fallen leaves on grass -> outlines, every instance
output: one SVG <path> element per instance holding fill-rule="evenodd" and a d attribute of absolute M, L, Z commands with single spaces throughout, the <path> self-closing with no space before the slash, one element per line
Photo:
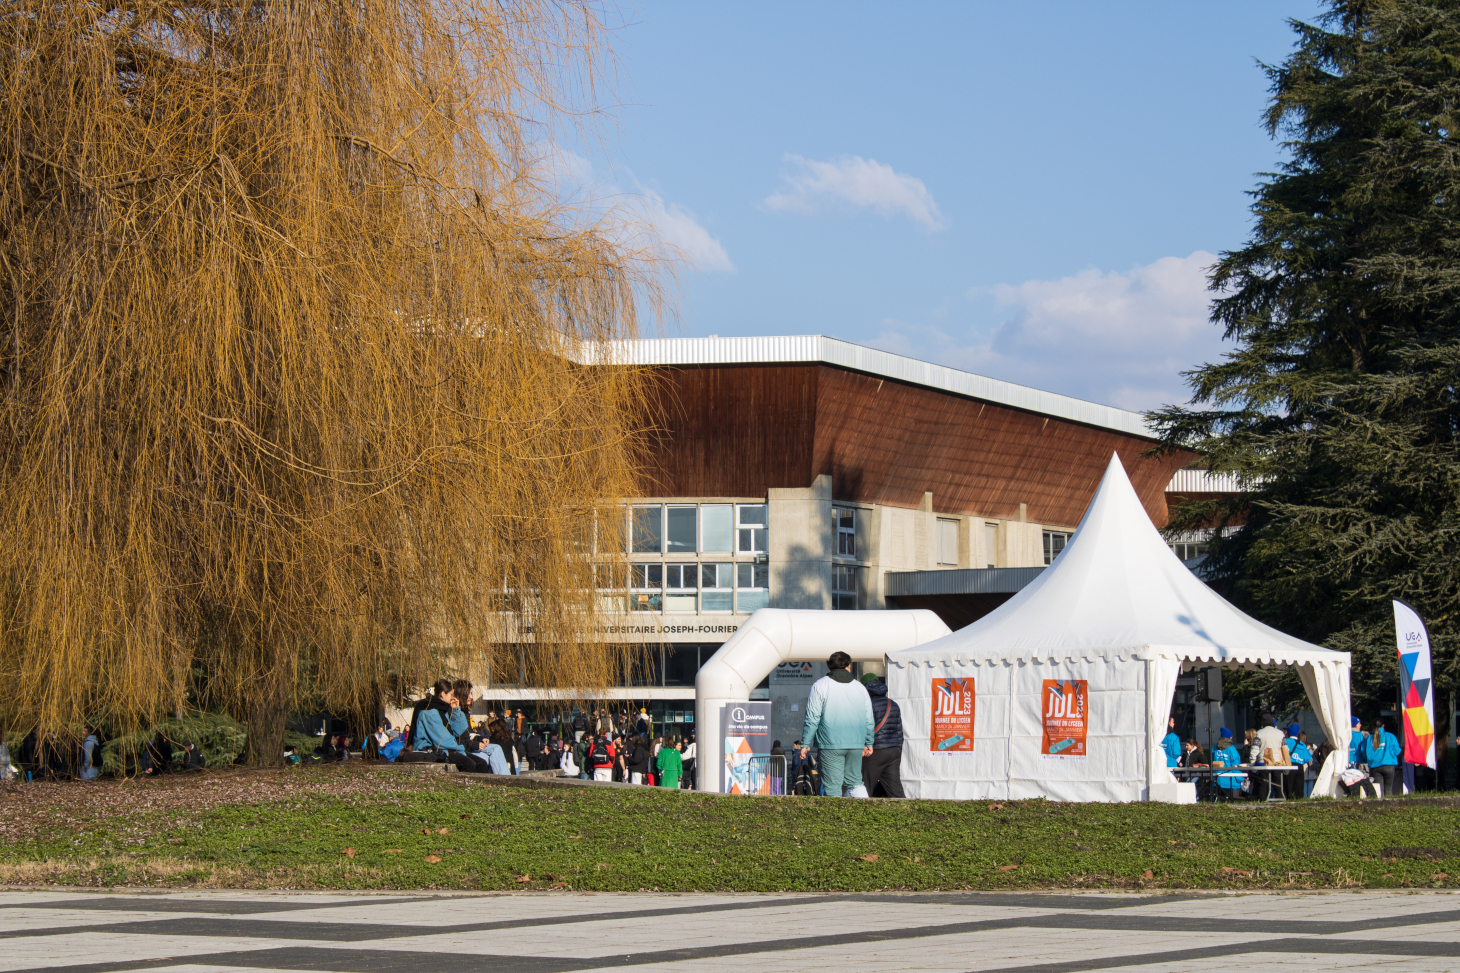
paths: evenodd
<path fill-rule="evenodd" d="M 1141 877 L 1145 880 L 1151 880 L 1155 878 L 1153 871 L 1148 869 L 1143 872 Z"/>
<path fill-rule="evenodd" d="M 1250 877 L 1250 871 L 1224 866 L 1222 869 L 1224 875 L 1231 877 Z"/>
<path fill-rule="evenodd" d="M 425 861 L 429 863 L 437 863 L 442 860 L 439 856 L 433 855 L 425 857 Z"/>
<path fill-rule="evenodd" d="M 878 861 L 880 856 L 874 853 L 871 853 L 860 856 L 859 860 L 867 862 L 874 862 Z"/>
<path fill-rule="evenodd" d="M 1016 870 L 1020 866 L 1013 864 L 998 866 L 998 870 L 1002 872 Z"/>
<path fill-rule="evenodd" d="M 343 854 L 352 859 L 356 856 L 356 851 L 353 847 L 348 847 L 343 850 Z"/>
<path fill-rule="evenodd" d="M 521 883 L 527 883 L 531 881 L 531 878 L 529 874 L 524 874 L 516 877 L 516 882 L 520 884 Z"/>
<path fill-rule="evenodd" d="M 388 849 L 384 849 L 384 853 L 389 854 L 395 854 L 400 853 L 403 849 L 395 848 Z"/>
<path fill-rule="evenodd" d="M 1004 809 L 1002 804 L 990 804 L 987 809 L 991 811 L 1000 810 Z"/>
<path fill-rule="evenodd" d="M 1441 873 L 1435 873 L 1430 876 L 1431 879 L 1444 879 L 1449 877 L 1447 873 L 1439 872 Z"/>

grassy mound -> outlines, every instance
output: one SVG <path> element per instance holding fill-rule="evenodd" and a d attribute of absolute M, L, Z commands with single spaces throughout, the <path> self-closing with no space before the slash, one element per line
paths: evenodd
<path fill-rule="evenodd" d="M 303 888 L 825 891 L 1050 888 L 1182 888 L 1453 887 L 1460 884 L 1460 802 L 1452 798 L 1230 806 L 1129 805 L 736 798 L 636 789 L 543 786 L 421 771 L 348 767 L 272 773 L 227 772 L 174 781 L 9 786 L 0 795 L 0 882 Z"/>

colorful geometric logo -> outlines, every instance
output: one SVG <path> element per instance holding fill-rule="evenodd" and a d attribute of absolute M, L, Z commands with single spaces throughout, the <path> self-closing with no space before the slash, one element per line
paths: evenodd
<path fill-rule="evenodd" d="M 1403 742 L 1405 762 L 1435 768 L 1431 655 L 1427 631 L 1417 611 L 1405 603 L 1395 600 L 1394 605 L 1397 643 L 1400 662 L 1400 678 L 1403 703 Z"/>

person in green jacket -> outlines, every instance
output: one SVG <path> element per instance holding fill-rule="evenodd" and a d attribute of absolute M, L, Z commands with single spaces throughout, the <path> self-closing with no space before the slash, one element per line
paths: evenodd
<path fill-rule="evenodd" d="M 678 744 L 671 745 L 667 744 L 661 747 L 657 759 L 656 765 L 659 772 L 658 786 L 675 789 L 679 788 L 679 783 L 682 771 L 682 759 Z"/>

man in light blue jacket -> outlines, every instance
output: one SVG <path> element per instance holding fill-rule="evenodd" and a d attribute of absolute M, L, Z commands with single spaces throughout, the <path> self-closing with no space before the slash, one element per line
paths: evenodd
<path fill-rule="evenodd" d="M 851 656 L 839 651 L 832 654 L 828 662 L 829 674 L 812 685 L 807 704 L 802 753 L 803 760 L 811 747 L 818 748 L 823 788 L 828 796 L 841 796 L 845 787 L 849 796 L 867 797 L 861 774 L 862 757 L 871 755 L 874 738 L 873 712 L 869 694 L 863 685 L 851 676 Z"/>

